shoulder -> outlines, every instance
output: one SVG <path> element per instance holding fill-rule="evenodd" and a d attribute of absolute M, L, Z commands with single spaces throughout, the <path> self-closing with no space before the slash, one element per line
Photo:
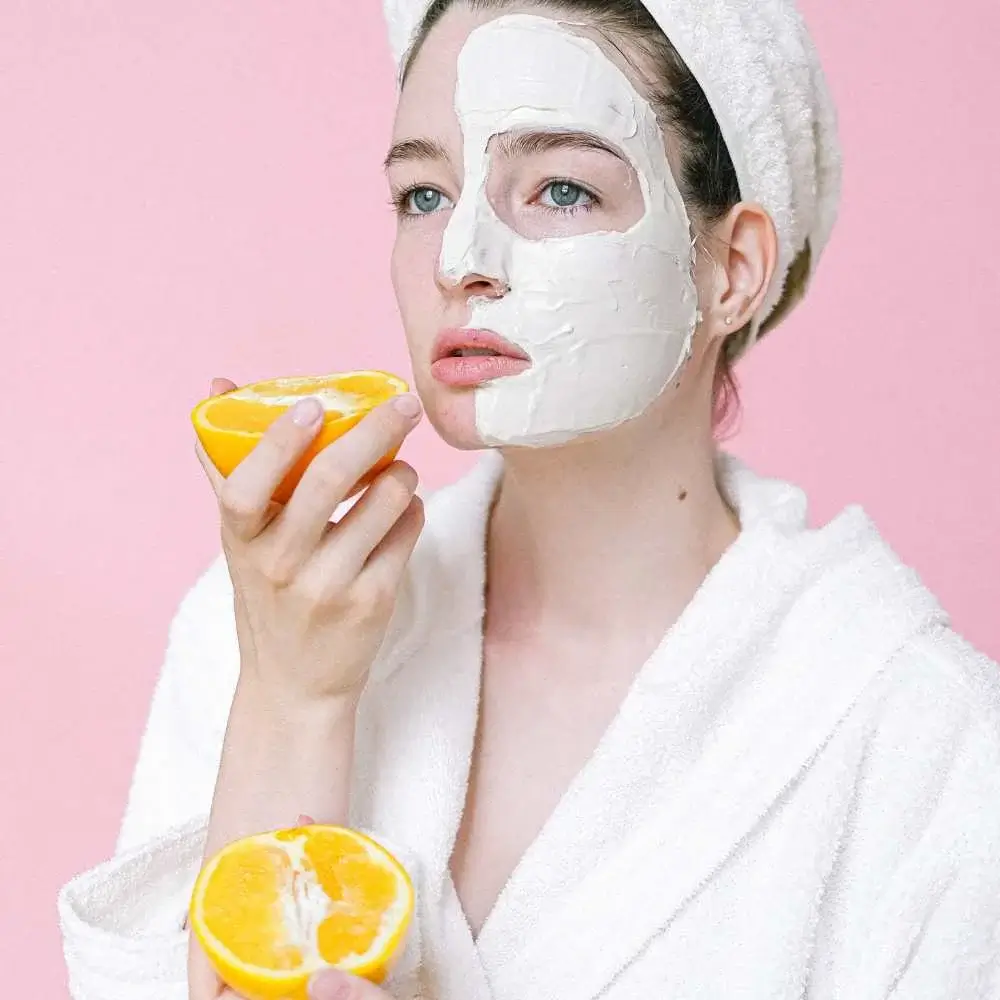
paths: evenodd
<path fill-rule="evenodd" d="M 860 507 L 850 507 L 820 529 L 793 533 L 790 550 L 806 567 L 807 580 L 781 624 L 786 647 L 798 653 L 812 646 L 811 656 L 829 675 L 856 675 L 865 685 L 853 713 L 854 720 L 894 745 L 916 768 L 940 754 L 974 742 L 993 764 L 1000 764 L 1000 666 L 954 631 L 947 612 L 914 569 L 900 558 Z M 1000 784 L 1000 766 L 996 766 L 992 778 Z"/>
<path fill-rule="evenodd" d="M 865 981 L 899 984 L 899 997 L 994 996 L 985 985 L 986 975 L 999 975 L 995 934 L 1000 925 L 1000 668 L 944 624 L 914 636 L 887 665 L 882 677 L 878 710 L 869 715 L 852 800 L 851 849 L 857 863 L 849 868 L 857 884 L 865 886 L 866 909 L 855 918 L 865 928 L 871 964 Z"/>
<path fill-rule="evenodd" d="M 992 736 L 1000 748 L 1000 666 L 988 656 L 974 647 L 948 625 L 941 624 L 916 635 L 899 650 L 891 665 L 892 669 L 913 688 L 932 694 L 946 705 L 967 715 L 969 724 Z"/>
<path fill-rule="evenodd" d="M 894 724 L 907 727 L 914 739 L 927 739 L 926 734 L 952 732 L 955 738 L 978 745 L 978 752 L 985 755 L 984 765 L 992 767 L 994 779 L 1000 788 L 1000 666 L 969 643 L 946 623 L 937 623 L 909 637 L 887 663 L 880 683 L 884 694 L 882 725 Z"/>
<path fill-rule="evenodd" d="M 881 822 L 900 834 L 900 851 L 905 842 L 932 869 L 942 864 L 964 866 L 990 859 L 993 865 L 1000 861 L 1000 668 L 943 623 L 914 635 L 895 653 L 868 694 L 868 710 L 860 714 L 865 733 L 860 769 L 860 791 Z"/>

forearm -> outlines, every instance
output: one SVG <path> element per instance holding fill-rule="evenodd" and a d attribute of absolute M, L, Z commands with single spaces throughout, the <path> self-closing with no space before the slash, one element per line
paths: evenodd
<path fill-rule="evenodd" d="M 346 824 L 348 816 L 356 718 L 356 701 L 348 698 L 292 708 L 276 704 L 251 687 L 244 685 L 237 688 L 226 734 L 206 844 L 207 856 L 242 836 L 293 825 L 300 814 L 308 815 L 318 822 Z"/>

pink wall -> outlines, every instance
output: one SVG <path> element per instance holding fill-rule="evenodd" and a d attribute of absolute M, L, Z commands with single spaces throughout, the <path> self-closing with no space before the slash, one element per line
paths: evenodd
<path fill-rule="evenodd" d="M 407 371 L 386 269 L 392 223 L 379 168 L 389 125 L 393 85 L 377 4 L 107 0 L 85 3 L 5 0 L 0 23 L 0 343 L 6 372 L 0 550 L 0 693 L 7 717 L 1 728 L 0 951 L 22 959 L 4 977 L 8 995 L 65 995 L 53 902 L 63 879 L 106 854 L 112 841 L 171 611 L 185 587 L 214 554 L 216 537 L 212 502 L 193 455 L 188 410 L 218 373 L 240 381 L 280 373 L 375 365 Z M 898 0 L 808 0 L 806 6 L 841 104 L 848 170 L 842 221 L 810 303 L 745 365 L 745 428 L 734 447 L 765 470 L 796 478 L 811 490 L 820 516 L 859 500 L 877 517 L 890 541 L 924 573 L 970 638 L 999 656 L 998 598 L 1000 465 L 995 232 L 999 226 L 996 36 L 1000 10 L 991 0 L 919 5 Z M 466 465 L 423 431 L 408 453 L 431 486 L 447 480 Z"/>

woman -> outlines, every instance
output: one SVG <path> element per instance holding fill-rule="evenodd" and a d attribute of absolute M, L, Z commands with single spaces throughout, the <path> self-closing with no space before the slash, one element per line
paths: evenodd
<path fill-rule="evenodd" d="M 228 997 L 184 934 L 185 900 L 202 857 L 236 837 L 309 817 L 366 827 L 401 849 L 418 885 L 418 928 L 385 990 L 332 975 L 313 984 L 314 996 L 539 1000 L 718 997 L 950 999 L 1000 997 L 1000 687 L 995 666 L 954 635 L 936 604 L 856 509 L 809 531 L 802 494 L 716 453 L 713 429 L 730 395 L 732 362 L 786 313 L 804 290 L 831 229 L 840 181 L 832 112 L 808 37 L 787 0 L 566 0 L 539 2 L 397 0 L 388 13 L 402 81 L 387 174 L 400 217 L 392 270 L 419 394 L 378 410 L 313 462 L 289 504 L 275 516 L 267 500 L 316 431 L 317 407 L 302 401 L 225 482 L 204 462 L 221 504 L 225 557 L 195 586 L 176 615 L 115 858 L 65 887 L 60 902 L 73 995 L 80 1000 Z M 420 407 L 452 446 L 490 449 L 475 472 L 422 505 L 413 469 L 396 462 L 332 529 L 327 524 L 352 483 L 420 420 Z"/>

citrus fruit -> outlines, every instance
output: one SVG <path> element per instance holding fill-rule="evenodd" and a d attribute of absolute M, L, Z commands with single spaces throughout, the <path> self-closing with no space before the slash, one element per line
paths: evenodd
<path fill-rule="evenodd" d="M 244 838 L 229 845 L 204 864 L 194 887 L 189 924 L 222 981 L 248 1000 L 307 1000 L 308 981 L 315 972 L 331 966 L 379 983 L 384 979 L 406 935 L 413 912 L 414 890 L 406 870 L 385 848 L 357 831 L 335 826 L 309 825 Z"/>
<path fill-rule="evenodd" d="M 396 395 L 408 392 L 408 386 L 402 379 L 382 371 L 355 371 L 321 376 L 278 378 L 254 383 L 204 400 L 195 407 L 191 415 L 197 435 L 210 459 L 223 476 L 228 476 L 249 454 L 273 422 L 300 399 L 309 396 L 318 398 L 325 410 L 322 426 L 315 439 L 278 487 L 273 498 L 276 502 L 286 503 L 309 463 L 324 448 L 360 421 L 367 412 Z M 353 492 L 360 490 L 394 460 L 397 449 L 385 455 L 355 486 Z"/>

